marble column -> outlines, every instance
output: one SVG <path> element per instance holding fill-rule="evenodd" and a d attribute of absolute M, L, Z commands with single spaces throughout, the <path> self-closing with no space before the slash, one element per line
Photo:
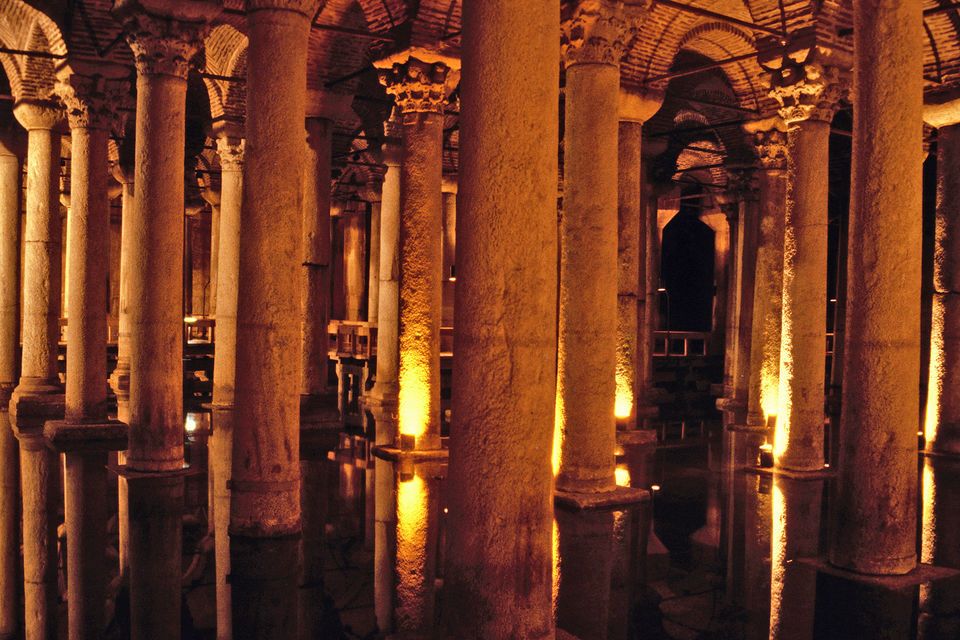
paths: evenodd
<path fill-rule="evenodd" d="M 182 350 L 182 309 L 185 103 L 189 62 L 205 37 L 208 21 L 220 12 L 220 3 L 210 0 L 175 5 L 131 0 L 117 0 L 113 9 L 122 22 L 137 66 L 137 86 L 134 208 L 129 212 L 130 254 L 127 292 L 138 297 L 128 306 L 130 355 L 129 442 L 124 473 L 128 483 L 131 638 L 179 637 L 181 612 L 180 591 L 181 574 L 184 449 Z"/>
<path fill-rule="evenodd" d="M 471 2 L 463 5 L 463 61 L 457 257 L 458 286 L 455 319 L 452 424 L 447 492 L 449 508 L 442 626 L 449 636 L 473 640 L 544 639 L 555 637 L 551 595 L 552 473 L 550 453 L 555 399 L 556 325 L 543 319 L 555 318 L 557 298 L 557 229 L 559 1 L 538 2 Z"/>
<path fill-rule="evenodd" d="M 212 406 L 212 435 L 209 442 L 210 462 L 208 473 L 213 474 L 213 505 L 217 618 L 217 640 L 230 640 L 232 636 L 231 590 L 228 578 L 230 569 L 229 523 L 230 519 L 230 483 L 232 464 L 232 445 L 237 326 L 238 286 L 244 142 L 239 130 L 223 130 L 217 138 L 217 150 L 220 160 L 221 172 L 218 265 L 215 275 L 217 283 L 216 309 L 216 330 Z"/>
<path fill-rule="evenodd" d="M 455 271 L 456 237 L 457 185 L 455 180 L 445 176 L 442 182 L 443 229 L 442 238 L 442 303 L 441 326 L 446 327 L 453 327 L 456 273 Z"/>
<path fill-rule="evenodd" d="M 937 138 L 937 173 L 936 236 L 934 254 L 934 283 L 931 343 L 930 373 L 925 426 L 926 448 L 929 452 L 960 454 L 960 255 L 960 188 L 960 123 L 952 122 L 938 127 Z"/>
<path fill-rule="evenodd" d="M 369 266 L 367 280 L 367 321 L 370 325 L 377 326 L 379 318 L 378 311 L 380 290 L 379 286 L 380 260 L 382 193 L 383 176 L 378 172 L 366 186 L 361 195 L 369 203 L 370 211 Z"/>
<path fill-rule="evenodd" d="M 207 289 L 209 303 L 207 309 L 207 314 L 215 318 L 216 310 L 217 285 L 219 262 L 219 242 L 221 207 L 220 190 L 217 184 L 208 178 L 200 183 L 201 189 L 200 193 L 202 200 L 209 205 L 211 210 L 210 225 L 210 240 L 208 282 Z"/>
<path fill-rule="evenodd" d="M 336 389 L 328 384 L 328 327 L 331 309 L 330 292 L 332 251 L 330 209 L 331 152 L 333 124 L 330 119 L 313 117 L 306 120 L 306 154 L 302 224 L 303 263 L 301 279 L 301 316 L 302 336 L 301 365 L 302 372 L 300 385 L 301 405 L 301 422 L 310 424 L 325 421 L 335 421 L 339 418 Z"/>
<path fill-rule="evenodd" d="M 916 567 L 917 437 L 919 408 L 921 224 L 922 188 L 922 3 L 916 0 L 893 4 L 874 0 L 865 0 L 854 5 L 854 36 L 855 42 L 853 164 L 849 232 L 847 322 L 845 334 L 838 495 L 833 507 L 846 523 L 832 532 L 829 561 L 842 568 L 866 574 L 904 574 Z"/>
<path fill-rule="evenodd" d="M 81 75 L 75 71 L 56 86 L 65 107 L 71 132 L 71 205 L 69 211 L 67 267 L 71 282 L 68 298 L 67 357 L 65 415 L 63 420 L 47 422 L 43 432 L 51 449 L 65 454 L 64 499 L 67 540 L 68 634 L 72 640 L 101 637 L 105 627 L 104 608 L 108 575 L 103 560 L 103 543 L 107 518 L 106 481 L 107 452 L 126 449 L 126 424 L 107 418 L 106 332 L 107 278 L 109 247 L 108 142 L 113 116 L 114 92 L 120 89 L 101 76 Z M 112 70 L 106 65 L 97 70 Z"/>
<path fill-rule="evenodd" d="M 360 212 L 353 211 L 342 216 L 344 221 L 343 232 L 343 237 L 346 314 L 345 320 L 356 322 L 360 322 L 364 292 L 365 243 L 364 216 Z"/>
<path fill-rule="evenodd" d="M 618 164 L 618 289 L 616 383 L 615 414 L 619 424 L 628 429 L 638 428 L 644 418 L 652 417 L 651 408 L 646 400 L 649 393 L 642 380 L 643 358 L 651 357 L 649 351 L 640 346 L 647 337 L 642 330 L 644 308 L 646 304 L 646 248 L 647 229 L 645 224 L 642 191 L 643 178 L 641 144 L 643 123 L 657 111 L 662 103 L 663 94 L 639 94 L 621 89 L 619 103 Z"/>
<path fill-rule="evenodd" d="M 618 107 L 620 77 L 619 62 L 634 30 L 621 2 L 581 2 L 565 24 L 562 45 L 566 73 L 564 155 L 564 209 L 561 220 L 561 242 L 557 403 L 557 421 L 561 439 L 557 490 L 568 493 L 612 492 L 617 487 L 614 478 L 616 368 L 617 358 L 617 279 L 610 275 L 617 273 Z"/>
<path fill-rule="evenodd" d="M 300 390 L 290 382 L 301 379 L 302 330 L 292 319 L 303 316 L 300 294 L 302 286 L 305 155 L 306 74 L 307 42 L 313 3 L 307 0 L 281 3 L 270 0 L 247 0 L 248 48 L 246 144 L 243 174 L 242 226 L 240 240 L 233 457 L 231 484 L 230 546 L 233 628 L 257 638 L 292 638 L 297 633 L 297 596 L 301 518 L 300 495 Z"/>
<path fill-rule="evenodd" d="M 25 634 L 28 640 L 54 637 L 56 633 L 57 572 L 56 553 L 57 543 L 55 514 L 51 512 L 57 500 L 57 456 L 46 447 L 42 432 L 45 421 L 62 417 L 64 400 L 57 370 L 57 351 L 61 302 L 61 225 L 59 195 L 60 133 L 56 128 L 64 115 L 56 104 L 20 102 L 14 107 L 14 115 L 28 132 L 26 214 L 24 241 L 21 378 L 10 399 L 9 418 L 20 445 L 24 580 Z"/>
<path fill-rule="evenodd" d="M 422 450 L 440 450 L 440 337 L 442 294 L 441 279 L 442 187 L 443 128 L 448 76 L 460 66 L 458 61 L 418 50 L 415 54 L 410 51 L 400 53 L 375 63 L 388 93 L 394 97 L 401 124 L 402 140 L 399 240 L 399 310 L 398 429 L 402 446 Z"/>
<path fill-rule="evenodd" d="M 781 121 L 777 119 L 750 123 L 745 129 L 753 134 L 760 165 L 757 174 L 759 210 L 756 244 L 752 316 L 756 321 L 751 324 L 748 389 L 746 424 L 747 429 L 765 432 L 769 423 L 776 420 L 779 386 L 780 353 L 782 321 L 781 316 L 782 300 L 784 224 L 786 197 L 786 170 L 787 136 Z"/>
<path fill-rule="evenodd" d="M 821 49 L 809 51 L 804 64 L 773 71 L 771 95 L 780 103 L 780 116 L 787 126 L 787 191 L 784 228 L 784 259 L 782 281 L 781 334 L 777 420 L 773 446 L 775 463 L 778 467 L 795 471 L 817 471 L 824 466 L 824 430 L 828 228 L 829 144 L 831 120 L 842 96 L 841 68 L 821 61 Z"/>
<path fill-rule="evenodd" d="M 19 458 L 16 438 L 10 426 L 9 412 L 9 399 L 18 378 L 19 366 L 18 352 L 20 344 L 20 247 L 21 215 L 21 170 L 25 147 L 25 139 L 17 125 L 12 123 L 0 133 L 0 638 L 15 638 L 20 630 L 20 513 Z"/>
<path fill-rule="evenodd" d="M 365 402 L 373 411 L 376 424 L 375 443 L 382 445 L 394 445 L 397 438 L 397 412 L 399 360 L 398 346 L 399 313 L 399 253 L 400 185 L 400 149 L 398 145 L 399 127 L 394 116 L 385 124 L 386 140 L 382 149 L 383 161 L 386 168 L 382 185 L 380 212 L 379 285 L 379 297 L 377 307 L 377 348 L 376 381 Z"/>

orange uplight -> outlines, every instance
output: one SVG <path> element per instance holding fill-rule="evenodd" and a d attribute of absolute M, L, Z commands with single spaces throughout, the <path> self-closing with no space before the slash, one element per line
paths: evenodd
<path fill-rule="evenodd" d="M 428 566 L 429 518 L 429 493 L 425 481 L 418 475 L 414 474 L 410 480 L 397 482 L 397 492 L 396 591 L 399 604 L 396 615 L 403 620 L 414 621 L 422 617 L 427 589 L 425 578 Z"/>
<path fill-rule="evenodd" d="M 564 406 L 559 388 L 556 393 L 555 406 L 555 417 L 551 459 L 553 474 L 555 478 L 559 472 L 561 462 L 564 416 Z"/>
<path fill-rule="evenodd" d="M 617 350 L 616 374 L 615 415 L 616 419 L 626 419 L 632 417 L 634 404 L 633 389 L 634 383 L 632 362 L 630 357 L 629 348 L 622 346 Z"/>
<path fill-rule="evenodd" d="M 426 433 L 430 417 L 431 394 L 428 365 L 420 356 L 420 354 L 402 351 L 400 355 L 398 408 L 399 426 L 400 435 L 409 435 L 418 438 Z"/>
<path fill-rule="evenodd" d="M 943 338 L 944 332 L 945 309 L 941 300 L 935 295 L 932 306 L 931 331 L 931 340 L 928 387 L 927 393 L 923 435 L 928 445 L 936 440 L 941 410 L 940 400 L 942 396 L 945 371 Z"/>
<path fill-rule="evenodd" d="M 616 485 L 622 487 L 631 487 L 631 475 L 629 469 L 624 463 L 615 467 L 615 477 Z"/>

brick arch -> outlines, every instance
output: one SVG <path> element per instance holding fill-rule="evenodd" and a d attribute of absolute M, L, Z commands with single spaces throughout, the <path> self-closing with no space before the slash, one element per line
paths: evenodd
<path fill-rule="evenodd" d="M 205 67 L 209 74 L 227 77 L 246 77 L 246 52 L 248 45 L 248 38 L 231 24 L 220 24 L 213 28 L 204 43 Z M 212 78 L 203 78 L 209 96 L 211 115 L 214 121 L 224 119 L 242 121 L 244 117 L 246 100 L 244 83 Z"/>
<path fill-rule="evenodd" d="M 368 29 L 373 32 L 384 32 L 392 30 L 408 21 L 410 13 L 407 0 L 357 0 L 365 17 Z"/>
<path fill-rule="evenodd" d="M 0 0 L 0 41 L 5 46 L 13 49 L 41 51 L 65 57 L 68 52 L 62 33 L 53 20 L 46 15 L 21 0 Z M 11 90 L 15 99 L 43 97 L 47 97 L 52 91 L 55 82 L 54 65 L 52 59 L 3 54 L 0 59 L 11 85 Z"/>

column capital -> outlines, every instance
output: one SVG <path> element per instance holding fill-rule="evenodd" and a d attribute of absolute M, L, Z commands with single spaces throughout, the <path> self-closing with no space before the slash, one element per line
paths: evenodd
<path fill-rule="evenodd" d="M 117 114 L 115 107 L 122 99 L 123 89 L 115 83 L 108 83 L 107 79 L 99 75 L 90 76 L 73 73 L 67 78 L 56 83 L 55 90 L 64 105 L 70 129 L 83 128 L 110 130 L 116 122 Z"/>
<path fill-rule="evenodd" d="M 169 75 L 186 80 L 192 58 L 201 47 L 210 28 L 209 21 L 222 11 L 222 2 L 217 0 L 202 0 L 176 4 L 163 0 L 115 0 L 115 13 L 124 26 L 126 39 L 133 52 L 138 75 Z"/>
<path fill-rule="evenodd" d="M 245 146 L 245 139 L 228 136 L 221 136 L 217 138 L 217 150 L 223 171 L 241 171 L 243 167 Z"/>
<path fill-rule="evenodd" d="M 561 31 L 561 57 L 566 68 L 579 63 L 602 64 L 618 66 L 637 30 L 642 10 L 633 7 L 626 9 L 622 0 L 580 0 L 572 9 L 571 14 L 563 21 Z"/>
<path fill-rule="evenodd" d="M 454 194 L 458 194 L 458 182 L 455 176 L 446 175 L 442 177 L 441 190 L 442 193 Z"/>
<path fill-rule="evenodd" d="M 811 52 L 802 63 L 794 62 L 794 57 L 778 59 L 775 65 L 765 65 L 770 73 L 769 78 L 770 86 L 769 95 L 780 105 L 779 114 L 787 125 L 806 120 L 830 122 L 842 102 L 847 99 L 850 88 L 850 75 L 849 67 L 841 63 L 835 63 Z"/>
<path fill-rule="evenodd" d="M 663 103 L 665 95 L 662 91 L 627 88 L 621 85 L 619 98 L 618 117 L 621 122 L 631 122 L 643 124 L 658 112 Z"/>
<path fill-rule="evenodd" d="M 23 100 L 16 103 L 13 110 L 14 115 L 19 123 L 28 131 L 35 130 L 50 130 L 55 128 L 64 121 L 64 112 L 61 104 L 53 100 Z"/>
<path fill-rule="evenodd" d="M 411 49 L 373 63 L 379 71 L 380 82 L 386 87 L 386 92 L 394 97 L 400 116 L 416 113 L 433 113 L 442 114 L 447 100 L 447 86 L 459 70 L 459 61 L 424 50 Z"/>
<path fill-rule="evenodd" d="M 960 124 L 960 89 L 954 88 L 949 90 L 925 95 L 924 100 L 924 110 L 923 117 L 926 124 L 933 127 L 938 128 Z"/>
<path fill-rule="evenodd" d="M 763 120 L 746 123 L 744 128 L 748 134 L 752 135 L 759 163 L 761 169 L 768 171 L 782 171 L 786 169 L 788 141 L 785 122 L 779 118 L 771 118 Z"/>

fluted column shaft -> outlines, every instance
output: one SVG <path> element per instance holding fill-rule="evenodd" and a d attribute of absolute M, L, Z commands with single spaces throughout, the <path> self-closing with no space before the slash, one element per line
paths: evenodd
<path fill-rule="evenodd" d="M 561 222 L 561 250 L 557 406 L 561 443 L 557 489 L 570 492 L 597 492 L 614 490 L 615 416 L 617 344 L 617 279 L 610 275 L 617 273 L 618 108 L 620 78 L 619 63 L 629 36 L 621 2 L 601 2 L 598 10 L 586 2 L 569 22 L 564 51 L 566 73 L 564 149 L 564 209 Z"/>
<path fill-rule="evenodd" d="M 54 638 L 56 633 L 57 568 L 56 557 L 56 523 L 52 511 L 57 493 L 56 455 L 46 447 L 42 437 L 42 428 L 45 421 L 63 416 L 63 404 L 56 364 L 61 302 L 61 227 L 59 193 L 60 133 L 54 130 L 63 114 L 50 104 L 20 104 L 15 109 L 15 115 L 28 131 L 26 214 L 23 281 L 22 360 L 20 381 L 10 400 L 10 419 L 20 442 L 24 577 L 25 632 L 27 640 Z"/>
<path fill-rule="evenodd" d="M 399 265 L 399 368 L 398 427 L 400 436 L 413 438 L 416 449 L 440 449 L 440 331 L 442 298 L 441 275 L 443 109 L 446 99 L 446 81 L 452 61 L 424 61 L 405 53 L 393 59 L 376 63 L 381 69 L 381 80 L 395 97 L 403 138 L 400 182 Z"/>
<path fill-rule="evenodd" d="M 829 561 L 843 568 L 869 574 L 903 574 L 916 567 L 917 450 L 920 313 L 920 277 L 922 181 L 922 3 L 917 0 L 895 3 L 865 0 L 854 5 L 855 62 L 853 159 L 848 262 L 848 291 L 845 338 L 838 498 L 833 506 L 847 524 L 834 529 Z"/>
<path fill-rule="evenodd" d="M 281 4 L 264 0 L 246 1 L 249 40 L 247 82 L 247 111 L 238 292 L 237 355 L 233 459 L 241 462 L 232 466 L 230 541 L 233 628 L 257 638 L 291 638 L 296 634 L 297 616 L 298 541 L 301 527 L 300 490 L 300 392 L 290 381 L 301 379 L 302 329 L 289 319 L 301 317 L 303 218 L 307 40 L 313 3 L 306 0 Z"/>
<path fill-rule="evenodd" d="M 555 388 L 557 226 L 558 52 L 559 1 L 541 2 L 470 2 L 463 6 L 462 153 L 459 179 L 456 324 L 450 463 L 447 482 L 449 505 L 443 613 L 445 637 L 473 640 L 542 639 L 555 637 L 551 596 L 552 473 L 550 456 Z"/>
<path fill-rule="evenodd" d="M 960 260 L 957 255 L 960 250 L 960 123 L 939 127 L 937 134 L 937 189 L 936 234 L 934 262 L 934 284 L 930 374 L 925 432 L 927 451 L 960 454 L 960 359 Z"/>
<path fill-rule="evenodd" d="M 0 141 L 0 638 L 14 638 L 20 628 L 20 551 L 19 544 L 20 512 L 19 459 L 17 441 L 11 428 L 9 416 L 9 399 L 17 380 L 19 369 L 18 351 L 20 342 L 20 258 L 22 141 L 12 125 Z"/>

